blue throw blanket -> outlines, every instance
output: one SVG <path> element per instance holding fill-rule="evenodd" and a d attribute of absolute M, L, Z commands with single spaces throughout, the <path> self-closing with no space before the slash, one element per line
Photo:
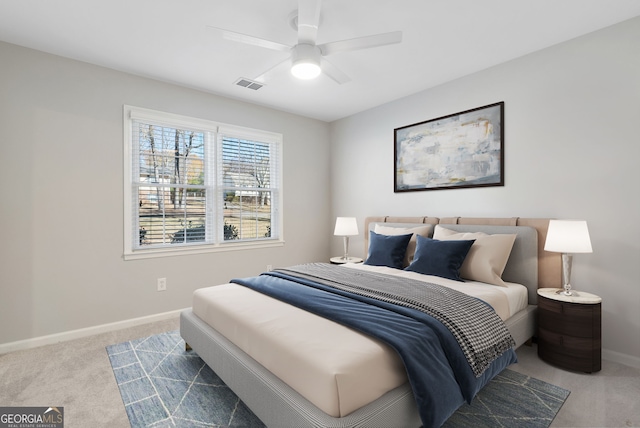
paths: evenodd
<path fill-rule="evenodd" d="M 516 360 L 515 352 L 511 349 L 502 354 L 480 376 L 476 377 L 458 343 L 448 329 L 434 318 L 420 311 L 335 289 L 311 280 L 277 272 L 269 272 L 256 277 L 231 280 L 237 283 L 380 339 L 395 349 L 404 362 L 422 422 L 424 427 L 440 427 L 465 400 L 470 403 L 477 392 L 497 374 Z"/>

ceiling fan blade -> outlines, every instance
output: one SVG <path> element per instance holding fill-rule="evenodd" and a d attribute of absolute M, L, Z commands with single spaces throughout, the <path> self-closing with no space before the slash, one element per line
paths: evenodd
<path fill-rule="evenodd" d="M 319 22 L 320 18 L 321 0 L 299 0 L 297 24 L 298 28 L 298 43 L 302 43 L 315 44 L 316 42 Z"/>
<path fill-rule="evenodd" d="M 330 55 L 339 52 L 366 49 L 386 45 L 398 43 L 402 41 L 402 31 L 393 31 L 395 32 L 384 33 L 345 40 L 326 43 L 318 46 L 320 49 L 323 55 Z"/>
<path fill-rule="evenodd" d="M 288 52 L 291 50 L 291 46 L 252 36 L 215 27 L 211 26 L 206 26 L 207 30 L 217 34 L 226 40 L 257 46 L 273 50 Z"/>
<path fill-rule="evenodd" d="M 252 79 L 260 83 L 265 83 L 270 80 L 273 75 L 284 70 L 279 70 L 285 67 L 282 65 L 289 64 L 292 59 L 288 58 L 279 62 L 258 76 Z"/>
<path fill-rule="evenodd" d="M 339 84 L 343 84 L 349 82 L 351 79 L 344 73 L 330 62 L 323 58 L 321 63 L 322 73 L 323 73 Z"/>

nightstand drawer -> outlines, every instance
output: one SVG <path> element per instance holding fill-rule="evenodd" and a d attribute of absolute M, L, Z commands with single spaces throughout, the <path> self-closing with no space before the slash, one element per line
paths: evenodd
<path fill-rule="evenodd" d="M 539 320 L 539 328 L 563 335 L 587 338 L 592 338 L 600 335 L 600 317 L 601 305 L 589 305 L 560 302 L 543 298 L 538 301 Z"/>
<path fill-rule="evenodd" d="M 538 354 L 544 360 L 560 367 L 572 370 L 586 372 L 590 373 L 601 369 L 601 349 L 600 340 L 570 337 L 552 333 L 540 328 L 538 331 Z"/>
<path fill-rule="evenodd" d="M 584 338 L 569 336 L 552 332 L 540 327 L 538 333 L 538 340 L 543 342 L 547 345 L 553 346 L 555 348 L 560 352 L 578 357 L 586 353 L 590 353 L 593 349 L 600 349 L 600 340 L 596 340 L 593 338 Z"/>
<path fill-rule="evenodd" d="M 590 317 L 593 311 L 594 305 L 577 304 L 573 303 L 558 301 L 544 297 L 539 303 L 539 306 L 544 309 L 559 315 L 567 315 L 573 317 Z"/>

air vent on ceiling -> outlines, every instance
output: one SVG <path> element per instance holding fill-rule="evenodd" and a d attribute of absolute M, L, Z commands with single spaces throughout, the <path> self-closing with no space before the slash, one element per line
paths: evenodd
<path fill-rule="evenodd" d="M 264 84 L 249 79 L 243 78 L 239 78 L 235 83 L 236 85 L 248 88 L 253 90 L 257 90 L 264 86 Z"/>

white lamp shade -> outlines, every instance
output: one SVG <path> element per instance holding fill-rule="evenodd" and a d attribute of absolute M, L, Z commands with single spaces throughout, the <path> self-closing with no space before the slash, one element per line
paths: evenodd
<path fill-rule="evenodd" d="M 570 253 L 592 253 L 592 248 L 586 221 L 582 220 L 550 220 L 544 250 L 553 252 Z"/>
<path fill-rule="evenodd" d="M 358 235 L 358 231 L 357 222 L 355 217 L 337 217 L 334 231 L 334 235 L 339 236 L 353 236 Z"/>

